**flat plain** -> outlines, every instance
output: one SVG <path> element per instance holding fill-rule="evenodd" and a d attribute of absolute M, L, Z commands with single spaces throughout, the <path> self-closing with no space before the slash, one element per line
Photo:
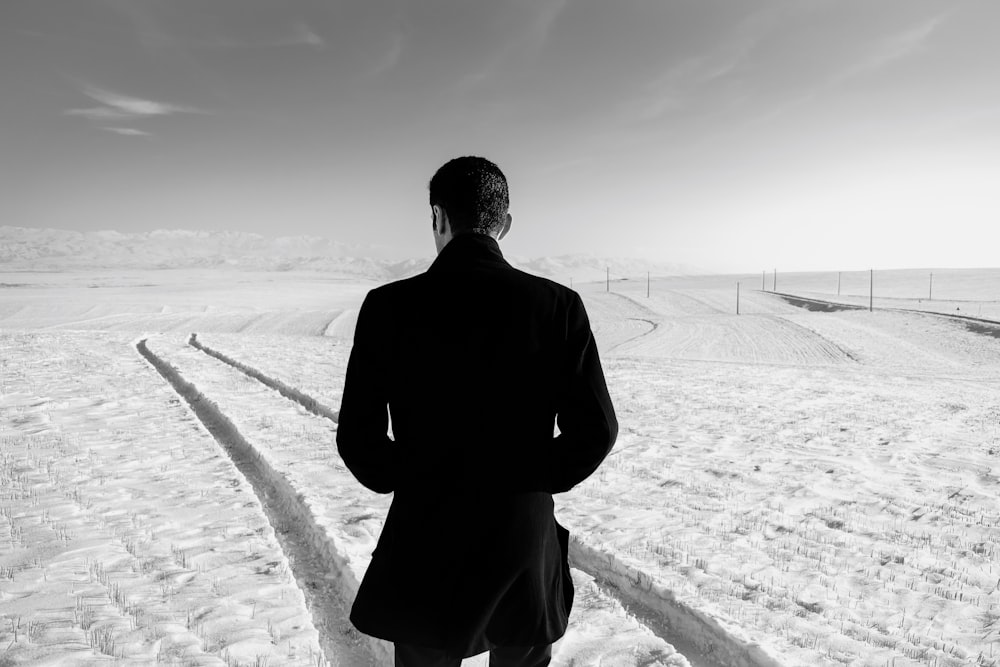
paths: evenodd
<path fill-rule="evenodd" d="M 876 299 L 865 294 L 869 274 L 778 274 L 775 294 L 770 276 L 694 276 L 575 284 L 585 298 L 622 428 L 615 449 L 593 478 L 556 498 L 557 516 L 573 533 L 571 550 L 578 601 L 570 631 L 556 649 L 555 665 L 1000 665 L 1000 315 L 1000 270 L 876 272 Z M 346 472 L 332 444 L 357 307 L 373 282 L 318 273 L 186 270 L 0 274 L 0 664 L 387 665 L 388 647 L 353 633 L 344 616 L 380 530 L 390 497 L 367 493 Z"/>

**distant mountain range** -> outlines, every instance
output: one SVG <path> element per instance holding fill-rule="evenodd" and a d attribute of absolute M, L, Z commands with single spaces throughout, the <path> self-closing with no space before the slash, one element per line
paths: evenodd
<path fill-rule="evenodd" d="M 396 249 L 372 245 L 351 245 L 316 236 L 297 236 L 270 238 L 254 233 L 223 231 L 162 230 L 128 233 L 110 230 L 82 232 L 77 231 L 0 226 L 0 270 L 64 271 L 74 269 L 139 269 L 226 268 L 273 271 L 307 270 L 375 280 L 392 280 L 421 272 L 429 265 L 431 258 L 406 258 Z M 639 279 L 649 272 L 656 276 L 699 274 L 697 269 L 679 264 L 650 262 L 644 260 L 603 258 L 587 255 L 563 255 L 530 259 L 507 257 L 512 263 L 526 271 L 562 282 L 603 280 L 609 268 L 612 279 Z"/>

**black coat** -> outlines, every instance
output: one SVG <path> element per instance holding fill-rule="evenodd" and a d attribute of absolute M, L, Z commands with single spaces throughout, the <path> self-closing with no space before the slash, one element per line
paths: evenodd
<path fill-rule="evenodd" d="M 566 491 L 589 476 L 609 452 L 617 435 L 617 424 L 586 313 L 579 294 L 556 283 L 514 269 L 503 259 L 497 242 L 485 235 L 462 235 L 452 239 L 425 273 L 371 290 L 360 309 L 340 412 L 337 442 L 342 459 L 362 484 L 379 493 L 395 493 L 381 536 L 353 606 L 351 620 L 361 632 L 387 640 L 444 649 L 457 658 L 470 656 L 496 645 L 524 646 L 551 643 L 564 634 L 574 593 L 567 563 L 568 532 L 554 520 L 552 494 Z M 387 435 L 389 409 L 393 439 Z"/>

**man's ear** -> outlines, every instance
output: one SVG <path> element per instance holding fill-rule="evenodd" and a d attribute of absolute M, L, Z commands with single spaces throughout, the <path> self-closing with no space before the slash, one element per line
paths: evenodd
<path fill-rule="evenodd" d="M 502 227 L 498 236 L 498 240 L 503 239 L 509 231 L 511 227 L 512 221 L 512 216 L 508 213 L 505 220 L 503 227 Z"/>
<path fill-rule="evenodd" d="M 432 213 L 433 227 L 436 234 L 441 235 L 446 234 L 446 229 L 450 226 L 448 220 L 447 215 L 443 208 L 439 205 L 432 205 Z"/>

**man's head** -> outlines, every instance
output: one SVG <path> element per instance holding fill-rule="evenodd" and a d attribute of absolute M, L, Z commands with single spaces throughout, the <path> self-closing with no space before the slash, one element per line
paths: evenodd
<path fill-rule="evenodd" d="M 429 200 L 431 204 L 436 246 L 439 252 L 452 237 L 467 233 L 484 234 L 499 239 L 505 236 L 510 227 L 512 217 L 508 214 L 509 196 L 506 178 L 496 164 L 482 157 L 466 156 L 453 159 L 442 166 L 434 175 L 429 184 Z"/>

